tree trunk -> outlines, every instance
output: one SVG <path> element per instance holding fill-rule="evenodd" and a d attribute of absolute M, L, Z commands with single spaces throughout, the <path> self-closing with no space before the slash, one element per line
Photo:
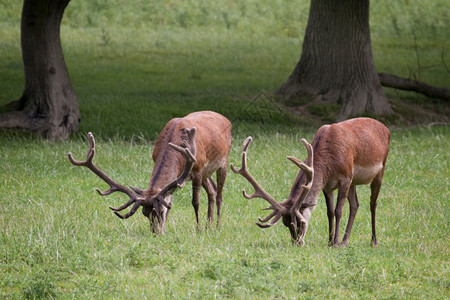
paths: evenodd
<path fill-rule="evenodd" d="M 375 70 L 371 49 L 369 22 L 369 0 L 311 0 L 310 12 L 303 45 L 301 58 L 288 80 L 277 89 L 276 94 L 289 99 L 300 97 L 312 97 L 315 103 L 339 103 L 343 106 L 337 117 L 338 121 L 366 112 L 376 115 L 392 113 L 392 110 L 384 94 L 377 74 Z"/>
<path fill-rule="evenodd" d="M 64 11 L 70 0 L 24 0 L 21 23 L 21 42 L 25 76 L 25 88 L 21 98 L 7 105 L 8 112 L 0 115 L 0 127 L 7 128 L 19 128 L 35 132 L 52 141 L 67 139 L 71 133 L 77 131 L 80 120 L 77 97 L 70 81 L 62 50 L 60 39 L 60 25 Z"/>

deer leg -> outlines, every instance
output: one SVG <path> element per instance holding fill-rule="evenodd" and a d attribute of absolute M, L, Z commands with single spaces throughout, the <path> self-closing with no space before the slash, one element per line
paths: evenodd
<path fill-rule="evenodd" d="M 221 225 L 220 224 L 221 208 L 223 200 L 223 189 L 225 182 L 227 174 L 227 171 L 228 163 L 223 167 L 218 169 L 216 173 L 217 179 L 217 187 L 216 191 L 217 191 L 216 197 L 217 215 L 217 226 Z"/>
<path fill-rule="evenodd" d="M 359 206 L 359 204 L 356 192 L 356 186 L 351 186 L 349 190 L 348 196 L 350 213 L 349 212 L 349 217 L 344 237 L 342 243 L 344 246 L 348 245 L 348 242 L 353 223 Z"/>
<path fill-rule="evenodd" d="M 199 229 L 200 229 L 199 215 L 199 206 L 200 202 L 199 200 L 201 189 L 200 191 L 202 183 L 201 176 L 194 176 L 192 180 L 192 193 L 193 191 L 192 200 L 192 205 L 193 205 L 196 217 L 197 224 Z"/>
<path fill-rule="evenodd" d="M 350 180 L 346 181 L 348 182 L 341 183 L 340 187 L 338 189 L 338 194 L 335 212 L 336 224 L 335 228 L 334 243 L 335 247 L 340 245 L 339 240 L 339 231 L 340 223 L 342 215 L 343 207 L 345 203 L 346 198 L 347 198 L 350 186 Z"/>
<path fill-rule="evenodd" d="M 325 197 L 327 209 L 328 222 L 329 228 L 329 238 L 328 245 L 331 246 L 333 245 L 334 233 L 334 200 L 333 191 L 326 192 L 324 191 L 323 193 Z"/>
<path fill-rule="evenodd" d="M 202 184 L 207 194 L 208 198 L 208 212 L 207 227 L 208 227 L 212 224 L 214 212 L 214 205 L 216 196 L 216 192 L 215 185 L 212 179 L 210 178 L 206 178 L 205 180 L 204 178 Z"/>
<path fill-rule="evenodd" d="M 371 212 L 372 234 L 371 242 L 372 246 L 376 247 L 377 245 L 376 232 L 375 225 L 376 227 L 376 216 L 377 200 L 381 186 L 383 173 L 384 170 L 378 174 L 372 182 L 371 185 L 370 207 Z"/>

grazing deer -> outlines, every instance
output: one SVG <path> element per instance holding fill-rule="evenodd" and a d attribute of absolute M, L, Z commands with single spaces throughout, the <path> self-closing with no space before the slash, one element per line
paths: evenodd
<path fill-rule="evenodd" d="M 381 186 L 389 148 L 390 135 L 389 131 L 381 122 L 368 118 L 356 118 L 335 124 L 322 126 L 315 135 L 311 146 L 306 140 L 302 139 L 308 153 L 307 159 L 303 162 L 294 157 L 286 157 L 300 168 L 299 172 L 292 188 L 288 199 L 282 202 L 278 202 L 260 186 L 247 170 L 247 150 L 253 138 L 249 137 L 244 142 L 242 154 L 242 166 L 239 170 L 231 164 L 232 171 L 241 175 L 255 188 L 255 194 L 249 195 L 243 190 L 244 197 L 248 199 L 258 197 L 266 200 L 272 205 L 266 209 L 274 210 L 264 219 L 259 218 L 258 227 L 265 228 L 275 225 L 282 218 L 284 225 L 289 228 L 293 242 L 299 245 L 303 245 L 310 217 L 317 203 L 320 190 L 325 195 L 329 225 L 329 245 L 341 246 L 347 246 L 353 222 L 359 205 L 356 193 L 356 185 L 370 184 L 371 188 L 370 204 L 372 227 L 372 245 L 377 246 L 375 222 L 377 199 Z M 339 230 L 343 207 L 346 197 L 349 201 L 350 212 L 345 234 L 341 243 L 339 243 Z M 334 189 L 338 189 L 337 203 L 335 209 L 333 194 Z M 273 219 L 269 224 L 265 223 Z M 334 227 L 334 217 L 336 222 Z"/>
<path fill-rule="evenodd" d="M 91 132 L 88 136 L 90 147 L 85 161 L 76 161 L 69 152 L 69 160 L 76 166 L 85 166 L 108 184 L 110 188 L 105 192 L 97 191 L 100 195 L 109 195 L 117 191 L 124 193 L 129 197 L 129 201 L 118 208 L 110 207 L 118 217 L 125 219 L 131 216 L 142 206 L 144 215 L 149 218 L 151 228 L 154 233 L 159 234 L 164 232 L 167 217 L 172 205 L 172 194 L 177 187 L 182 188 L 188 180 L 192 180 L 192 188 L 193 192 L 192 201 L 195 212 L 197 224 L 199 224 L 199 215 L 198 217 L 200 189 L 203 185 L 208 197 L 208 225 L 213 222 L 214 202 L 217 207 L 217 223 L 219 225 L 222 201 L 222 192 L 227 173 L 228 157 L 232 142 L 231 131 L 232 126 L 229 120 L 220 114 L 209 111 L 203 111 L 190 114 L 182 118 L 175 118 L 169 121 L 160 134 L 154 148 L 152 157 L 155 162 L 148 188 L 144 190 L 134 187 L 127 188 L 111 179 L 92 162 L 95 152 L 95 140 Z M 123 215 L 118 212 L 134 204 L 129 212 Z M 217 186 L 211 178 L 216 171 L 217 181 Z"/>

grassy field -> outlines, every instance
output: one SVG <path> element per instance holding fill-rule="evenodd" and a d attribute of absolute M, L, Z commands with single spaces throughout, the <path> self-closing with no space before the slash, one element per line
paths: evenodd
<path fill-rule="evenodd" d="M 124 202 L 125 197 L 115 196 L 100 198 L 93 188 L 106 185 L 87 171 L 72 167 L 65 156 L 70 150 L 78 157 L 83 157 L 87 147 L 86 140 L 75 139 L 57 145 L 37 140 L 6 135 L 1 136 L 1 240 L 0 294 L 4 297 L 29 297 L 124 298 L 156 297 L 161 298 L 214 298 L 218 297 L 253 298 L 389 298 L 446 299 L 449 294 L 449 164 L 450 131 L 447 126 L 430 128 L 394 131 L 387 170 L 378 207 L 378 228 L 379 248 L 373 249 L 370 245 L 369 187 L 359 187 L 360 206 L 348 248 L 328 249 L 326 209 L 322 198 L 313 214 L 305 246 L 301 248 L 291 245 L 288 230 L 281 224 L 263 231 L 254 224 L 266 205 L 263 200 L 248 201 L 241 196 L 241 188 L 250 189 L 242 178 L 230 172 L 226 187 L 221 229 L 196 230 L 194 214 L 190 202 L 190 187 L 177 191 L 166 234 L 157 238 L 151 234 L 146 220 L 140 213 L 128 220 L 119 220 L 107 207 Z M 299 130 L 297 134 L 264 135 L 256 139 L 250 148 L 249 162 L 253 175 L 280 201 L 287 196 L 297 171 L 296 167 L 282 157 L 287 155 L 306 156 L 298 141 L 301 136 L 311 139 L 313 132 Z M 96 163 L 118 181 L 144 187 L 150 175 L 152 143 L 144 141 L 132 142 L 115 138 L 98 141 Z M 230 160 L 238 165 L 242 137 L 236 137 Z M 206 217 L 206 200 L 202 193 L 201 218 L 204 226 Z"/>
<path fill-rule="evenodd" d="M 83 158 L 87 149 L 86 133 L 91 130 L 97 138 L 97 164 L 119 182 L 146 188 L 152 167 L 151 154 L 155 137 L 170 118 L 209 108 L 232 119 L 234 142 L 229 161 L 239 165 L 241 145 L 247 135 L 255 136 L 249 152 L 249 167 L 260 183 L 281 202 L 287 195 L 299 169 L 283 157 L 289 155 L 304 158 L 306 154 L 300 140 L 303 136 L 310 141 L 318 125 L 307 118 L 288 114 L 267 95 L 288 77 L 298 60 L 308 9 L 308 1 L 230 1 L 220 7 L 213 1 L 128 1 L 77 1 L 69 4 L 62 29 L 63 45 L 69 71 L 79 98 L 83 121 L 79 132 L 69 141 L 53 144 L 22 132 L 0 131 L 0 298 L 84 298 L 88 299 L 131 298 L 244 298 L 248 299 L 287 298 L 378 298 L 448 299 L 450 294 L 449 207 L 449 168 L 450 130 L 448 126 L 425 126 L 439 120 L 436 115 L 448 108 L 446 103 L 387 88 L 386 93 L 398 112 L 413 114 L 419 112 L 420 126 L 402 128 L 411 118 L 390 119 L 388 124 L 392 129 L 391 149 L 378 207 L 378 249 L 370 247 L 369 187 L 359 187 L 360 208 L 355 221 L 349 247 L 338 249 L 328 248 L 326 207 L 322 196 L 312 217 L 304 248 L 292 246 L 287 228 L 282 225 L 263 230 L 254 225 L 266 204 L 262 199 L 247 200 L 241 197 L 241 188 L 250 189 L 245 180 L 230 171 L 225 189 L 222 228 L 197 231 L 190 199 L 190 184 L 176 192 L 166 235 L 155 237 L 150 232 L 148 222 L 140 213 L 128 220 L 119 220 L 107 207 L 123 203 L 125 198 L 117 195 L 101 198 L 93 188 L 106 186 L 89 171 L 73 167 L 66 158 L 69 150 L 78 158 Z M 448 1 L 440 0 L 426 3 L 411 1 L 373 1 L 371 11 L 372 43 L 377 70 L 407 77 L 413 75 L 433 85 L 449 86 L 450 75 L 442 61 L 448 65 L 450 15 Z M 0 105 L 19 97 L 23 88 L 23 70 L 19 44 L 20 1 L 5 0 L 0 2 Z M 206 196 L 203 192 L 201 200 L 201 219 L 204 226 L 206 217 Z"/>

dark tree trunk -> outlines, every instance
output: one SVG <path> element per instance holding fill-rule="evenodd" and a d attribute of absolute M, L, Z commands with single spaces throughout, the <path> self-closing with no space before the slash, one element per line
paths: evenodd
<path fill-rule="evenodd" d="M 62 50 L 60 39 L 60 25 L 64 11 L 70 0 L 24 0 L 21 23 L 21 42 L 25 76 L 25 88 L 21 98 L 7 105 L 8 112 L 0 115 L 0 127 L 7 128 L 19 128 L 35 132 L 52 141 L 67 139 L 71 133 L 77 131 L 80 120 L 77 97 L 70 81 Z"/>
<path fill-rule="evenodd" d="M 369 0 L 311 0 L 310 12 L 303 45 L 301 58 L 293 72 L 285 83 L 279 87 L 276 93 L 282 97 L 290 99 L 298 97 L 312 97 L 315 103 L 342 103 L 342 108 L 336 119 L 341 120 L 366 112 L 376 115 L 392 113 L 392 110 L 384 94 L 374 66 L 371 48 L 369 21 Z"/>

